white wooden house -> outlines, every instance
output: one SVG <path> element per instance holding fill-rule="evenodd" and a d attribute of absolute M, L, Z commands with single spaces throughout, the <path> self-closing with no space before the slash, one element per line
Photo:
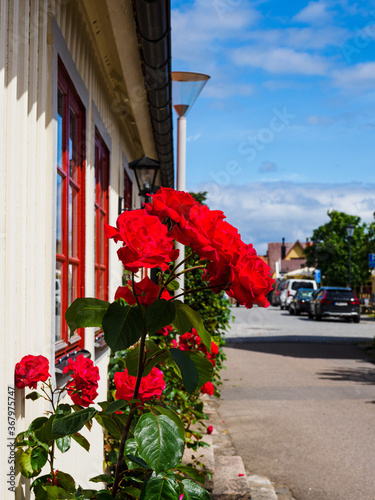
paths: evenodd
<path fill-rule="evenodd" d="M 87 329 L 70 338 L 64 318 L 64 310 L 76 297 L 89 296 L 111 300 L 122 279 L 122 268 L 117 258 L 115 246 L 107 242 L 103 232 L 104 221 L 114 225 L 119 211 L 119 200 L 127 208 L 139 208 L 141 202 L 129 162 L 146 156 L 160 162 L 157 184 L 174 188 L 170 58 L 170 7 L 169 0 L 0 0 L 0 324 L 2 361 L 0 371 L 2 444 L 1 453 L 2 499 L 13 498 L 12 401 L 14 366 L 25 354 L 44 355 L 49 359 L 53 377 L 57 379 L 65 360 L 83 350 L 99 367 L 101 376 L 99 400 L 106 399 L 108 350 L 97 332 Z M 103 451 L 101 428 L 97 426 L 91 431 L 91 449 L 89 454 L 79 447 L 58 458 L 58 468 L 72 474 L 82 486 L 90 486 L 89 477 L 102 473 Z M 42 403 L 25 400 L 27 390 L 16 390 L 16 431 L 25 430 L 32 419 L 46 410 Z M 16 498 L 29 499 L 29 484 L 16 475 Z"/>

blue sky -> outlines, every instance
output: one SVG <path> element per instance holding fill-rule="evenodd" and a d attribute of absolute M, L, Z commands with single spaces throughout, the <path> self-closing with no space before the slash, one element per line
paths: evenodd
<path fill-rule="evenodd" d="M 245 243 L 253 243 L 259 253 L 265 253 L 268 241 L 297 240 L 305 241 L 315 228 L 328 221 L 327 210 L 335 209 L 360 216 L 364 222 L 372 222 L 375 205 L 375 0 L 359 2 L 348 0 L 304 1 L 281 1 L 209 0 L 183 1 L 172 0 L 172 69 L 176 71 L 194 71 L 209 74 L 211 78 L 187 116 L 187 191 L 207 190 L 209 208 L 224 210 L 230 223 L 238 227 Z"/>

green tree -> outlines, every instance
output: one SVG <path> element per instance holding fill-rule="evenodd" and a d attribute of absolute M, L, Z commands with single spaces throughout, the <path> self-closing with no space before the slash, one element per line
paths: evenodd
<path fill-rule="evenodd" d="M 349 242 L 351 245 L 351 283 L 352 287 L 358 287 L 367 283 L 370 277 L 370 273 L 368 261 L 368 253 L 375 253 L 375 223 L 366 224 L 361 222 L 360 217 L 333 210 L 328 212 L 329 222 L 319 227 L 313 231 L 313 235 L 311 239 L 311 244 L 306 247 L 305 252 L 307 265 L 321 269 L 322 277 L 322 284 L 328 286 L 347 286 L 349 275 Z M 347 233 L 347 225 L 351 223 L 354 227 L 354 232 L 353 237 L 350 243 Z"/>

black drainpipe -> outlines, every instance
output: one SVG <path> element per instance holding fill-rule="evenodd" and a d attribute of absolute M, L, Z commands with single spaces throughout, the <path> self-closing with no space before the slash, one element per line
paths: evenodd
<path fill-rule="evenodd" d="M 150 108 L 150 112 L 158 158 L 161 165 L 161 186 L 174 188 L 173 130 L 172 109 L 171 49 L 170 0 L 133 0 L 133 5 L 138 35 L 146 89 Z"/>

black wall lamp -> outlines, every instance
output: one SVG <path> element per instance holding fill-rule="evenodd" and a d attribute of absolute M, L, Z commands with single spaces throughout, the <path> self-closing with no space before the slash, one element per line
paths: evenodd
<path fill-rule="evenodd" d="M 160 162 L 144 156 L 142 158 L 133 161 L 129 163 L 129 167 L 134 171 L 136 182 L 138 187 L 139 195 L 143 200 L 141 200 L 141 209 L 143 202 L 148 202 L 148 198 L 147 194 L 154 194 L 160 187 L 155 185 L 157 174 L 160 169 Z M 119 203 L 118 214 L 120 215 L 123 211 L 132 210 L 129 208 L 123 208 L 125 198 L 119 197 Z"/>
<path fill-rule="evenodd" d="M 134 171 L 135 176 L 139 192 L 139 196 L 143 198 L 146 203 L 148 197 L 147 194 L 154 194 L 158 188 L 155 184 L 157 174 L 160 169 L 160 162 L 144 156 L 142 158 L 129 163 L 129 167 Z"/>

